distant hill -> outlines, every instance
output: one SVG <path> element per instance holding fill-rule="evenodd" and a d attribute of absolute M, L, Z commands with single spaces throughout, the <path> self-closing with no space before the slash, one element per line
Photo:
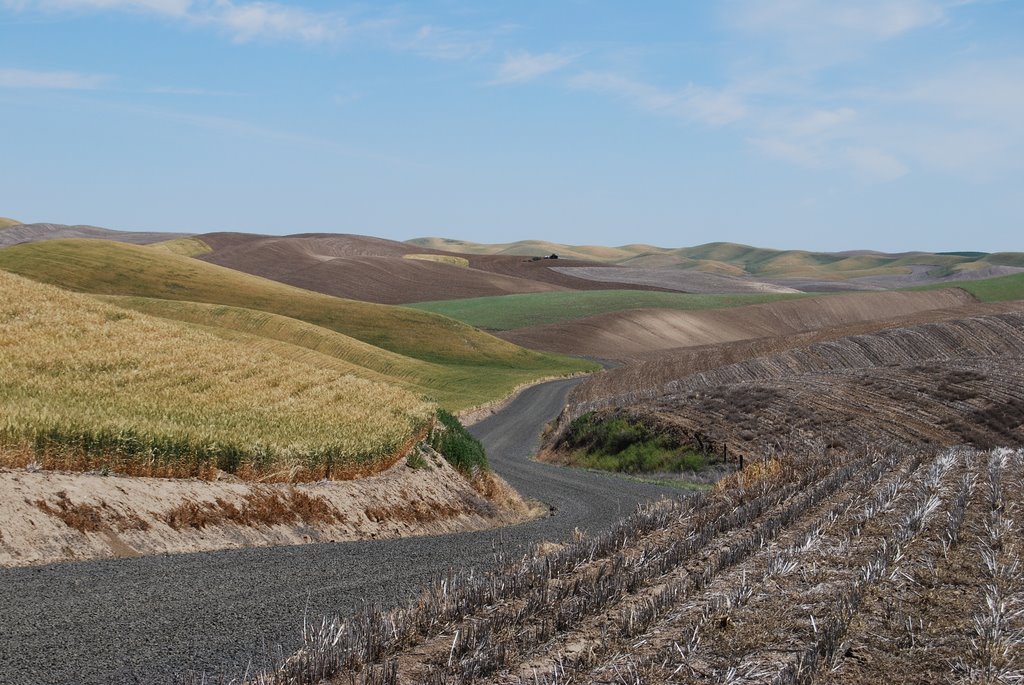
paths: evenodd
<path fill-rule="evenodd" d="M 639 244 L 608 247 L 567 245 L 532 240 L 498 244 L 486 244 L 432 237 L 407 241 L 417 247 L 469 254 L 490 255 L 524 255 L 553 254 L 611 264 L 657 269 L 689 270 L 734 276 L 747 276 L 803 290 L 827 290 L 826 282 L 846 282 L 855 289 L 885 289 L 922 284 L 995 277 L 1016 273 L 1024 267 L 1024 253 L 951 252 L 947 253 L 914 252 L 894 254 L 869 251 L 856 251 L 836 253 L 761 248 L 726 242 L 715 242 L 692 247 L 668 248 Z"/>
<path fill-rule="evenodd" d="M 137 232 L 117 231 L 98 227 L 81 225 L 66 225 L 46 223 L 22 224 L 3 218 L 0 222 L 0 247 L 46 240 L 77 238 L 101 239 L 136 244 L 147 244 L 185 237 L 190 234 L 183 233 Z M 4 226 L 5 221 L 14 222 Z"/>
<path fill-rule="evenodd" d="M 21 224 L 21 222 L 17 220 L 9 218 L 4 217 L 0 217 L 0 230 L 8 228 L 12 226 L 16 226 Z"/>
<path fill-rule="evenodd" d="M 325 294 L 371 302 L 393 304 L 569 290 L 626 289 L 661 290 L 656 286 L 641 286 L 594 281 L 552 270 L 550 266 L 602 267 L 592 260 L 582 262 L 565 259 L 534 261 L 525 256 L 465 254 L 461 255 L 373 237 L 344 234 L 305 234 L 274 236 L 239 233 L 211 233 L 193 237 L 209 248 L 193 255 L 204 261 Z"/>
<path fill-rule="evenodd" d="M 0 248 L 0 269 L 67 289 L 106 297 L 106 301 L 167 319 L 198 324 L 228 339 L 257 338 L 256 348 L 374 380 L 397 384 L 455 410 L 498 399 L 523 381 L 591 368 L 591 364 L 527 350 L 441 315 L 399 307 L 342 299 L 301 289 L 212 264 L 165 250 L 108 241 L 75 239 L 45 241 Z"/>

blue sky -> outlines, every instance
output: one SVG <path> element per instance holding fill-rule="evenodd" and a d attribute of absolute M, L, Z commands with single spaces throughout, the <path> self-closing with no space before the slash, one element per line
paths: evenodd
<path fill-rule="evenodd" d="M 721 240 L 784 248 L 829 249 L 1024 250 L 1024 3 L 952 0 L 723 0 L 719 2 L 421 2 L 404 4 L 222 0 L 0 0 L 0 214 L 28 221 L 82 223 L 137 230 L 363 233 L 398 239 L 435 235 L 489 242 L 539 238 L 572 243 L 688 245 Z"/>

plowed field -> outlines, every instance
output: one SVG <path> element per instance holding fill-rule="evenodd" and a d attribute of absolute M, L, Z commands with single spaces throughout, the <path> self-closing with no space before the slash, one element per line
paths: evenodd
<path fill-rule="evenodd" d="M 449 576 L 400 609 L 384 614 L 370 611 L 346 620 L 327 621 L 307 631 L 306 647 L 263 682 L 310 683 L 333 677 L 329 682 L 538 684 L 571 683 L 860 683 L 1013 682 L 1021 677 L 1024 581 L 1020 566 L 1024 452 L 958 450 L 867 452 L 838 461 L 815 456 L 763 462 L 705 495 L 643 510 L 604 535 L 574 543 L 548 554 L 510 562 L 490 576 Z"/>

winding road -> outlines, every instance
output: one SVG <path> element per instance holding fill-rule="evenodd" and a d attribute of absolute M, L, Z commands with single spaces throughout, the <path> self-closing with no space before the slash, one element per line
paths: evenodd
<path fill-rule="evenodd" d="M 237 677 L 268 662 L 268 658 L 297 648 L 304 618 L 348 613 L 365 601 L 391 603 L 453 565 L 488 568 L 497 548 L 516 553 L 534 542 L 566 540 L 575 528 L 594 531 L 607 527 L 642 501 L 675 491 L 599 474 L 532 462 L 543 425 L 560 411 L 569 390 L 578 380 L 551 382 L 529 388 L 504 409 L 471 429 L 484 442 L 493 468 L 522 493 L 554 506 L 553 515 L 511 527 L 481 532 L 395 540 L 330 543 L 74 563 L 15 569 L 0 569 L 0 684 L 53 684 L 170 683 L 188 670 Z"/>

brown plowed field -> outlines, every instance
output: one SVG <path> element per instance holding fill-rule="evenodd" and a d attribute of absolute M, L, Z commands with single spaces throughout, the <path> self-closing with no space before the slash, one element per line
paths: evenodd
<path fill-rule="evenodd" d="M 373 610 L 307 628 L 305 646 L 260 683 L 460 684 L 507 685 L 705 683 L 863 683 L 1016 682 L 1024 664 L 1020 648 L 1024 575 L 1020 571 L 1021 541 L 1024 451 L 954 449 L 940 452 L 919 450 L 871 451 L 841 460 L 820 456 L 771 461 L 722 482 L 713 492 L 640 511 L 610 531 L 545 554 L 510 561 L 484 577 L 467 572 L 438 579 L 426 592 L 387 614 Z"/>
<path fill-rule="evenodd" d="M 874 320 L 884 320 L 930 310 L 962 306 L 977 302 L 963 290 L 950 289 L 938 291 L 915 292 L 853 293 L 731 308 L 722 310 L 686 311 L 654 309 L 615 312 L 568 322 L 507 331 L 499 334 L 504 339 L 529 348 L 610 359 L 628 359 L 656 351 L 786 335 Z"/>
<path fill-rule="evenodd" d="M 569 400 L 570 404 L 612 402 L 617 397 L 652 397 L 662 393 L 665 384 L 700 372 L 821 342 L 897 328 L 977 316 L 1024 311 L 1024 302 L 985 304 L 976 303 L 961 307 L 927 310 L 904 316 L 822 328 L 796 334 L 758 338 L 727 343 L 659 350 L 632 358 L 629 364 L 594 375 L 574 389 Z"/>
<path fill-rule="evenodd" d="M 213 233 L 198 237 L 214 250 L 198 258 L 223 266 L 329 295 L 379 303 L 394 304 L 570 289 L 583 290 L 627 288 L 657 290 L 661 288 L 604 283 L 567 276 L 550 269 L 549 265 L 593 266 L 589 263 L 548 260 L 532 261 L 525 257 L 458 255 L 393 241 L 363 236 L 328 234 L 305 234 L 279 237 L 236 233 Z M 468 260 L 469 268 L 445 263 L 404 258 L 409 254 L 429 254 L 449 257 L 460 256 Z"/>
<path fill-rule="evenodd" d="M 896 329 L 819 343 L 696 373 L 668 383 L 654 396 L 629 395 L 571 404 L 563 415 L 562 424 L 587 412 L 620 413 L 675 434 L 700 447 L 731 458 L 822 448 L 844 451 L 880 444 L 949 446 L 968 443 L 980 447 L 1024 444 L 1024 310 L 1011 313 L 967 318 Z"/>

